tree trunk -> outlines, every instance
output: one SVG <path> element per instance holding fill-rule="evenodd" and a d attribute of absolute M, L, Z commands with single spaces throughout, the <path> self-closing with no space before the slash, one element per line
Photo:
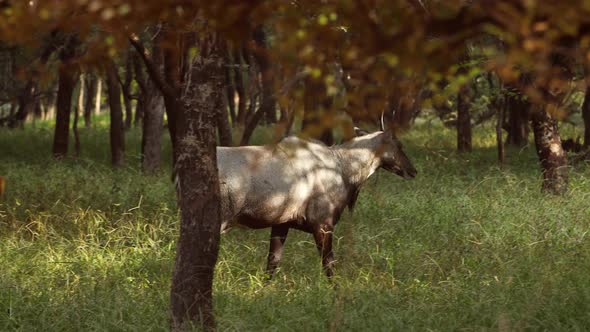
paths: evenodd
<path fill-rule="evenodd" d="M 163 98 L 159 92 L 153 86 L 144 96 L 141 103 L 144 104 L 144 113 L 142 139 L 142 169 L 145 174 L 154 174 L 158 172 L 160 168 L 161 156 L 161 138 L 163 127 L 164 102 Z M 151 89 L 151 95 L 149 92 Z"/>
<path fill-rule="evenodd" d="M 247 105 L 246 94 L 244 86 L 243 67 L 241 57 L 240 49 L 236 46 L 234 49 L 234 54 L 233 58 L 234 62 L 234 77 L 235 89 L 238 95 L 237 125 L 244 127 L 246 123 L 247 109 Z"/>
<path fill-rule="evenodd" d="M 264 115 L 266 124 L 276 123 L 277 120 L 276 115 L 276 102 L 273 90 L 273 75 L 269 57 L 267 51 L 267 47 L 266 34 L 262 25 L 256 27 L 253 35 L 256 46 L 254 53 L 254 56 L 257 62 L 261 74 L 262 94 L 262 100 L 260 110 Z"/>
<path fill-rule="evenodd" d="M 74 141 L 75 147 L 74 145 L 75 156 L 79 158 L 80 152 L 80 140 L 78 131 L 78 127 L 79 113 L 83 110 L 84 106 L 84 102 L 85 80 L 85 75 L 81 73 L 80 78 L 80 82 L 78 92 L 78 102 L 74 110 L 74 120 L 73 127 Z"/>
<path fill-rule="evenodd" d="M 59 69 L 59 77 L 57 99 L 57 112 L 53 146 L 53 156 L 58 159 L 62 159 L 66 156 L 68 151 L 69 129 L 69 125 L 73 92 L 76 84 L 76 68 L 72 65 L 66 64 L 62 64 Z"/>
<path fill-rule="evenodd" d="M 124 165 L 124 157 L 125 145 L 121 97 L 121 92 L 117 76 L 117 69 L 115 63 L 111 61 L 106 67 L 107 75 L 107 94 L 110 111 L 110 137 L 112 161 L 113 167 L 119 167 Z"/>
<path fill-rule="evenodd" d="M 136 120 L 138 119 L 138 114 L 143 114 L 142 141 L 142 169 L 145 174 L 154 174 L 160 169 L 161 155 L 161 137 L 163 128 L 164 100 L 162 95 L 153 80 L 145 79 L 142 66 L 135 56 L 134 63 L 135 78 L 140 88 L 141 94 L 137 103 Z M 154 66 L 160 74 L 163 72 L 163 58 L 160 46 L 160 39 L 158 36 L 154 41 L 152 51 L 152 60 Z"/>
<path fill-rule="evenodd" d="M 330 125 L 324 118 L 325 113 L 329 111 L 331 106 L 331 101 L 326 96 L 324 82 L 317 82 L 310 78 L 308 78 L 305 83 L 304 100 L 304 112 L 302 124 L 302 132 L 315 139 L 319 139 L 327 145 L 329 146 L 335 143 Z"/>
<path fill-rule="evenodd" d="M 178 115 L 177 121 L 179 152 L 176 165 L 178 198 L 181 211 L 180 237 L 178 243 L 171 292 L 172 330 L 180 330 L 187 328 L 190 321 L 206 329 L 213 330 L 215 326 L 212 302 L 212 288 L 214 268 L 217 261 L 221 221 L 220 204 L 220 192 L 216 158 L 216 144 L 215 129 L 224 88 L 223 51 L 217 36 L 210 33 L 202 35 L 203 39 L 199 42 L 198 49 L 205 51 L 196 56 L 192 64 L 187 85 L 183 90 L 187 93 L 183 96 L 182 111 Z"/>
<path fill-rule="evenodd" d="M 518 92 L 514 90 L 506 96 L 506 104 L 508 111 L 507 135 L 506 144 L 521 147 L 525 146 L 528 142 L 529 128 L 529 123 L 530 103 L 526 100 Z"/>
<path fill-rule="evenodd" d="M 125 77 L 124 81 L 121 81 L 121 85 L 123 96 L 125 108 L 125 122 L 124 122 L 126 130 L 131 128 L 133 112 L 131 101 L 131 86 L 133 78 L 132 61 L 131 52 L 128 52 L 125 68 Z"/>
<path fill-rule="evenodd" d="M 584 122 L 584 148 L 587 149 L 590 147 L 590 82 L 587 82 L 586 92 L 585 93 L 585 98 L 582 107 L 582 114 Z"/>
<path fill-rule="evenodd" d="M 8 122 L 8 127 L 13 129 L 18 127 L 19 128 L 24 128 L 24 123 L 34 103 L 33 97 L 35 93 L 36 88 L 36 84 L 33 80 L 29 80 L 21 93 L 18 98 L 18 111 L 12 116 L 10 118 Z"/>
<path fill-rule="evenodd" d="M 466 152 L 471 151 L 472 147 L 472 134 L 471 127 L 470 104 L 470 97 L 469 88 L 470 87 L 466 86 L 461 88 L 457 98 L 458 102 L 457 103 L 458 116 L 457 117 L 457 148 L 459 152 Z"/>
<path fill-rule="evenodd" d="M 96 115 L 100 114 L 101 110 L 101 106 L 102 88 L 102 81 L 99 76 L 98 78 L 97 76 L 97 86 L 95 100 L 95 113 Z"/>
<path fill-rule="evenodd" d="M 263 117 L 265 113 L 260 110 L 256 111 L 252 110 L 249 113 L 253 115 L 249 119 L 246 124 L 240 141 L 240 145 L 243 146 L 248 145 L 251 137 L 258 124 Z M 250 98 L 253 103 L 257 98 Z"/>
<path fill-rule="evenodd" d="M 224 68 L 226 84 L 226 94 L 227 102 L 229 113 L 231 119 L 232 125 L 235 125 L 237 120 L 236 116 L 235 93 L 234 82 L 232 78 L 232 71 L 231 67 L 232 63 L 230 53 L 226 51 L 225 64 L 225 68 Z"/>
<path fill-rule="evenodd" d="M 557 121 L 550 116 L 542 107 L 535 109 L 532 115 L 532 124 L 534 133 L 535 143 L 543 174 L 543 178 L 542 191 L 555 194 L 562 194 L 566 192 L 568 188 L 568 183 L 567 156 L 562 147 L 557 125 Z"/>
<path fill-rule="evenodd" d="M 220 146 L 232 146 L 233 144 L 232 132 L 228 116 L 228 108 L 226 102 L 225 96 L 222 96 L 222 105 L 220 105 L 218 114 L 217 125 L 219 137 Z"/>
<path fill-rule="evenodd" d="M 502 134 L 504 120 L 505 106 L 505 102 L 501 102 L 501 97 L 496 97 L 496 100 L 494 101 L 494 105 L 496 108 L 496 113 L 497 117 L 496 121 L 496 139 L 498 154 L 498 160 L 500 164 L 504 164 L 505 160 L 505 152 Z"/>
<path fill-rule="evenodd" d="M 83 110 L 84 123 L 86 128 L 90 128 L 91 122 L 92 109 L 97 93 L 98 84 L 97 83 L 97 79 L 94 75 L 90 74 L 86 74 L 85 87 L 85 104 Z"/>

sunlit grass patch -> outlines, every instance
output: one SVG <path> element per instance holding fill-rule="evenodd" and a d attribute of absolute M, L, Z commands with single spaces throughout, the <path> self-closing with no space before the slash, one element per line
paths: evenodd
<path fill-rule="evenodd" d="M 533 146 L 507 149 L 507 165 L 497 165 L 494 138 L 490 128 L 476 130 L 473 153 L 456 154 L 454 130 L 434 125 L 421 125 L 403 136 L 404 148 L 418 170 L 418 177 L 410 182 L 382 171 L 367 181 L 353 214 L 345 213 L 335 232 L 336 277 L 332 283 L 324 277 L 312 236 L 291 230 L 277 277 L 268 283 L 265 272 L 269 230 L 233 230 L 223 236 L 214 287 L 217 318 L 220 330 L 351 330 L 389 331 L 394 330 L 583 330 L 590 325 L 590 245 L 587 237 L 590 221 L 590 173 L 583 163 L 572 168 L 569 193 L 561 198 L 540 194 L 540 173 Z M 82 156 L 59 162 L 50 158 L 52 132 L 40 127 L 23 131 L 0 131 L 0 174 L 7 178 L 7 190 L 0 206 L 0 330 L 36 330 L 59 331 L 102 330 L 128 331 L 167 330 L 170 279 L 172 274 L 178 218 L 174 191 L 168 174 L 169 160 L 160 176 L 144 177 L 139 170 L 139 130 L 127 133 L 128 167 L 114 171 L 109 167 L 108 132 L 103 128 L 81 129 Z M 257 131 L 252 142 L 262 143 L 269 131 Z M 169 156 L 169 144 L 164 137 L 167 151 L 162 156 Z"/>

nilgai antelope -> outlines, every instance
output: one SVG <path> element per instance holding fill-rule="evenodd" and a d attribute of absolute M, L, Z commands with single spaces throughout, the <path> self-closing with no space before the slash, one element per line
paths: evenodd
<path fill-rule="evenodd" d="M 237 224 L 253 228 L 271 227 L 271 233 L 267 272 L 272 277 L 281 258 L 288 231 L 292 228 L 313 234 L 325 272 L 330 278 L 333 274 L 332 232 L 346 206 L 352 209 L 362 185 L 379 167 L 407 179 L 414 178 L 418 173 L 403 151 L 401 144 L 391 130 L 368 133 L 355 128 L 357 136 L 344 144 L 328 147 L 320 142 L 303 140 L 295 137 L 287 137 L 275 145 L 263 146 L 219 147 L 217 153 L 222 205 L 222 233 Z"/>

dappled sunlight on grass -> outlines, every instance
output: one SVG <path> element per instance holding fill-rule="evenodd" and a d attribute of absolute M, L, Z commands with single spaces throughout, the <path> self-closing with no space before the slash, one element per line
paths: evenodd
<path fill-rule="evenodd" d="M 542 330 L 584 329 L 590 325 L 590 280 L 588 228 L 590 220 L 590 172 L 584 164 L 572 168 L 570 193 L 563 197 L 544 196 L 540 192 L 540 173 L 533 147 L 507 150 L 507 165 L 497 165 L 494 136 L 476 130 L 473 154 L 456 154 L 454 131 L 435 125 L 408 132 L 402 139 L 406 152 L 420 174 L 411 182 L 380 170 L 364 187 L 353 214 L 345 213 L 335 232 L 336 276 L 333 283 L 325 279 L 311 235 L 291 231 L 277 278 L 267 283 L 264 272 L 270 231 L 235 229 L 223 235 L 215 282 L 215 302 L 220 330 L 484 330 L 500 328 Z M 101 128 L 82 131 L 82 158 L 57 162 L 50 159 L 51 134 L 37 131 L 1 131 L 0 174 L 7 177 L 7 190 L 0 207 L 0 330 L 30 330 L 67 331 L 90 330 L 166 330 L 168 326 L 168 304 L 178 219 L 174 191 L 167 172 L 155 177 L 143 177 L 138 170 L 138 130 L 128 133 L 128 167 L 114 172 L 109 168 L 108 133 Z"/>

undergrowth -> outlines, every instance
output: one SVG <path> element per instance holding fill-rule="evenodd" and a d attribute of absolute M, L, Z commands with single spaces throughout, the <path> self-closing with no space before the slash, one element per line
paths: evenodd
<path fill-rule="evenodd" d="M 353 214 L 346 214 L 336 228 L 335 254 L 338 262 L 334 285 L 324 278 L 312 237 L 295 231 L 290 233 L 277 277 L 267 284 L 263 270 L 268 247 L 269 231 L 236 229 L 223 236 L 214 287 L 215 309 L 220 330 L 252 331 L 263 330 L 300 331 L 342 330 L 359 331 L 585 330 L 590 324 L 590 242 L 587 237 L 590 219 L 590 173 L 583 163 L 571 169 L 570 192 L 561 198 L 540 194 L 540 173 L 533 146 L 508 150 L 506 166 L 497 165 L 492 128 L 476 130 L 473 153 L 457 154 L 454 149 L 455 132 L 437 125 L 421 124 L 403 137 L 406 151 L 420 173 L 410 182 L 380 170 L 365 186 Z M 7 191 L 0 205 L 0 330 L 42 331 L 155 331 L 168 329 L 169 290 L 178 228 L 178 216 L 168 157 L 160 176 L 143 176 L 139 170 L 139 131 L 131 130 L 127 135 L 127 167 L 113 171 L 109 165 L 108 131 L 102 127 L 81 130 L 82 152 L 79 157 L 56 162 L 50 157 L 52 130 L 41 123 L 35 128 L 0 132 L 0 175 L 7 177 Z M 269 135 L 262 129 L 254 139 L 258 142 Z M 164 156 L 170 155 L 169 143 L 164 139 Z"/>

